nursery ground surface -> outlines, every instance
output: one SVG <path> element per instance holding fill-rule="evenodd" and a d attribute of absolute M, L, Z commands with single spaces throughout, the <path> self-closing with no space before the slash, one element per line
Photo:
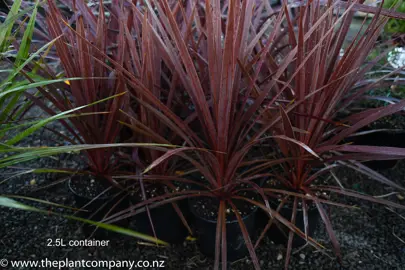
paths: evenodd
<path fill-rule="evenodd" d="M 62 239 L 65 243 L 70 240 L 84 240 L 85 238 L 80 229 L 80 224 L 60 218 L 22 211 L 2 208 L 0 218 L 0 258 L 5 258 L 9 260 L 40 260 L 46 258 L 50 260 L 63 260 L 67 258 L 74 260 L 164 260 L 166 269 L 212 269 L 213 261 L 200 254 L 196 243 L 186 241 L 182 244 L 172 246 L 168 248 L 147 246 L 140 244 L 137 240 L 124 236 L 113 239 L 108 246 L 100 247 L 47 247 L 48 241 Z M 363 207 L 361 211 L 356 211 L 339 208 L 332 208 L 331 216 L 336 233 L 341 245 L 343 257 L 343 266 L 339 266 L 330 251 L 331 258 L 308 247 L 301 250 L 294 250 L 290 269 L 405 269 L 405 212 L 393 213 L 384 207 L 366 204 L 352 200 Z M 4 194 L 16 193 L 32 196 L 67 205 L 73 205 L 75 199 L 67 191 L 66 185 L 62 184 L 43 190 L 32 193 L 33 186 L 26 180 L 1 185 L 0 192 Z M 257 251 L 262 269 L 283 269 L 284 246 L 276 246 L 266 239 Z M 340 171 L 339 175 L 348 185 L 362 177 L 351 171 Z M 354 189 L 371 191 L 378 190 L 381 195 L 381 187 L 364 178 L 366 184 L 362 186 L 354 185 Z M 245 258 L 230 265 L 230 269 L 253 269 L 249 259 Z M 404 162 L 392 170 L 384 172 L 392 177 L 405 178 Z M 329 247 L 328 238 L 321 225 L 316 232 L 315 238 Z M 385 193 L 391 192 L 388 188 Z"/>
<path fill-rule="evenodd" d="M 107 247 L 47 247 L 50 240 L 62 239 L 65 243 L 70 240 L 85 240 L 84 236 L 80 229 L 80 224 L 59 217 L 43 215 L 36 213 L 1 208 L 0 223 L 0 259 L 5 258 L 9 260 L 64 260 L 68 258 L 72 260 L 165 260 L 165 269 L 213 269 L 213 261 L 200 253 L 195 242 L 186 241 L 182 244 L 164 248 L 147 246 L 132 238 L 124 236 L 111 240 Z M 341 198 L 341 201 L 361 206 L 362 210 L 353 210 L 331 207 L 331 218 L 337 237 L 341 244 L 343 264 L 339 265 L 331 252 L 327 234 L 323 226 L 319 226 L 314 237 L 328 248 L 329 257 L 309 247 L 294 251 L 289 269 L 405 269 L 405 211 L 392 212 L 383 206 L 369 204 L 356 200 Z M 8 177 L 8 173 L 16 171 L 18 169 L 8 169 L 0 171 L 0 194 L 18 194 L 38 198 L 65 205 L 74 205 L 74 197 L 68 190 L 66 182 L 57 183 L 55 175 L 25 175 L 13 178 L 5 182 L 1 182 Z M 392 192 L 391 188 L 385 187 L 351 170 L 342 169 L 337 172 L 338 177 L 346 187 L 375 195 L 380 195 Z M 262 269 L 283 269 L 285 253 L 285 247 L 273 244 L 266 239 L 257 250 Z M 80 165 L 80 159 L 76 156 L 64 154 L 58 157 L 42 159 L 22 165 L 26 168 L 66 167 L 73 168 Z M 22 145 L 38 146 L 46 142 L 50 146 L 56 139 L 53 133 L 45 130 L 24 141 Z M 395 168 L 380 172 L 395 181 L 403 184 L 405 177 L 405 162 L 401 161 Z M 229 269 L 254 269 L 251 261 L 246 257 L 229 265 Z M 394 194 L 392 199 L 400 203 L 405 203 L 402 195 Z M 39 204 L 24 201 L 28 204 L 39 206 Z M 57 212 L 62 209 L 52 209 Z"/>

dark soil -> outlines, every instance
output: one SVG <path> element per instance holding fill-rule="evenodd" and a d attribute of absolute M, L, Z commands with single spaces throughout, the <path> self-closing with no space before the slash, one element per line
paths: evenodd
<path fill-rule="evenodd" d="M 106 179 L 99 178 L 89 175 L 76 175 L 71 177 L 69 182 L 69 186 L 72 191 L 76 194 L 82 197 L 90 199 L 97 197 L 101 199 L 113 195 L 112 191 L 111 186 Z"/>
<path fill-rule="evenodd" d="M 190 204 L 192 213 L 193 211 L 197 216 L 209 221 L 215 221 L 218 216 L 219 202 L 217 198 L 211 197 L 204 197 L 192 199 Z M 233 202 L 236 207 L 238 212 L 241 216 L 243 218 L 247 216 L 253 212 L 257 207 L 253 205 L 240 200 L 234 200 Z M 235 211 L 230 205 L 226 205 L 226 217 L 227 221 L 235 221 L 236 219 Z"/>
<path fill-rule="evenodd" d="M 269 179 L 264 182 L 263 188 L 270 188 L 274 189 L 287 190 L 291 192 L 306 194 L 301 190 L 295 190 L 291 188 L 287 187 L 281 183 L 273 179 Z M 326 172 L 327 173 L 320 174 L 318 178 L 313 181 L 310 185 L 311 186 L 330 185 L 331 179 L 332 179 L 330 173 Z M 274 192 L 269 194 L 269 202 L 274 209 L 278 207 L 280 203 L 285 196 L 284 194 Z M 318 198 L 326 199 L 330 199 L 330 192 L 322 191 L 316 191 L 315 194 Z M 289 196 L 285 202 L 283 208 L 293 209 L 294 198 L 293 196 Z M 311 200 L 307 200 L 307 206 L 311 209 L 316 207 Z M 301 199 L 298 202 L 298 206 L 297 211 L 302 211 L 302 204 Z"/>
<path fill-rule="evenodd" d="M 179 183 L 175 181 L 173 181 L 172 185 L 174 186 L 170 187 L 164 185 L 160 185 L 156 183 L 151 182 L 147 183 L 144 183 L 144 188 L 146 199 L 155 198 L 153 197 L 161 196 L 165 194 L 170 193 L 180 192 L 189 189 L 189 186 L 184 184 L 185 183 Z M 143 200 L 143 196 L 140 185 L 134 185 L 132 186 L 131 186 L 128 192 L 130 196 L 133 196 L 133 199 L 137 202 L 141 201 Z"/>

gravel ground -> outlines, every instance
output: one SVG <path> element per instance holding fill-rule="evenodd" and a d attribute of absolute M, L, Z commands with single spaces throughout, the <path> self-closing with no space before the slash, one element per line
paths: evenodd
<path fill-rule="evenodd" d="M 212 269 L 213 261 L 200 254 L 195 243 L 189 242 L 167 248 L 158 248 L 142 245 L 136 240 L 123 236 L 112 240 L 108 247 L 47 247 L 49 239 L 61 239 L 65 242 L 76 239 L 81 240 L 85 239 L 80 229 L 80 224 L 57 217 L 48 216 L 30 212 L 2 208 L 2 214 L 0 218 L 0 258 L 5 258 L 9 260 L 38 260 L 46 258 L 50 260 L 62 260 L 66 258 L 74 260 L 164 260 L 166 269 Z M 295 250 L 292 259 L 290 269 L 405 269 L 405 212 L 400 213 L 402 217 L 380 206 L 361 204 L 365 208 L 361 211 L 356 211 L 337 208 L 332 208 L 331 214 L 334 228 L 341 245 L 343 260 L 343 266 L 339 266 L 329 250 L 331 258 L 308 247 L 301 250 Z M 31 193 L 32 186 L 23 181 L 14 185 L 1 185 L 0 193 L 7 194 L 13 193 L 16 187 L 19 193 L 32 196 L 67 205 L 73 205 L 74 200 L 63 183 L 52 188 Z M 284 248 L 273 244 L 266 240 L 257 251 L 263 269 L 283 269 Z M 253 269 L 249 259 L 245 258 L 230 265 L 230 269 Z M 321 226 L 316 232 L 315 238 L 328 247 L 327 235 Z M 404 175 L 405 169 L 395 169 Z"/>

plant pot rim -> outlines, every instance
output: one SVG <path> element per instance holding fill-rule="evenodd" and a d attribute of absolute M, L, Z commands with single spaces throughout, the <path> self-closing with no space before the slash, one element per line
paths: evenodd
<path fill-rule="evenodd" d="M 205 218 L 197 214 L 197 213 L 192 206 L 193 205 L 189 202 L 193 199 L 197 199 L 193 197 L 188 199 L 190 212 L 197 218 L 209 223 L 216 224 L 217 224 L 217 220 L 213 220 Z M 256 213 L 258 209 L 258 207 L 255 207 L 249 214 L 243 217 L 242 215 L 242 220 L 246 220 L 247 219 Z M 233 219 L 235 220 L 226 221 L 226 224 L 231 224 L 238 223 L 238 219 Z"/>

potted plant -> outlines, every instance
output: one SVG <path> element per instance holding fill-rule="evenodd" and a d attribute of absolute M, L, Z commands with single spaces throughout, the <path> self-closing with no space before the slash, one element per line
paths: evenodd
<path fill-rule="evenodd" d="M 125 117 L 119 110 L 125 110 L 128 105 L 128 96 L 122 74 L 115 70 L 113 66 L 106 63 L 104 56 L 108 54 L 111 44 L 106 34 L 108 26 L 104 14 L 103 5 L 99 6 L 99 15 L 97 20 L 89 9 L 88 14 L 75 17 L 75 30 L 68 26 L 61 13 L 53 1 L 48 1 L 46 8 L 46 21 L 49 34 L 54 41 L 56 53 L 60 60 L 60 68 L 65 78 L 82 78 L 78 80 L 70 80 L 48 85 L 50 90 L 38 86 L 40 96 L 25 93 L 27 97 L 37 106 L 53 117 L 60 112 L 77 110 L 77 117 L 71 117 L 68 121 L 64 119 L 59 120 L 70 134 L 70 136 L 51 130 L 70 144 L 102 144 L 106 145 L 116 143 L 122 126 L 119 122 Z M 80 214 L 99 220 L 126 206 L 124 184 L 113 180 L 112 175 L 119 174 L 122 164 L 120 163 L 121 153 L 115 148 L 93 148 L 84 151 L 83 161 L 87 165 L 83 170 L 65 169 L 75 174 L 69 180 L 68 186 L 75 196 L 78 207 L 86 209 Z M 56 74 L 46 66 L 34 66 L 26 69 L 26 77 L 34 82 L 34 72 L 42 78 L 51 79 L 57 79 L 60 74 Z M 119 50 L 115 56 L 119 60 Z"/>
<path fill-rule="evenodd" d="M 234 260 L 249 253 L 256 268 L 260 268 L 252 243 L 252 239 L 255 227 L 255 215 L 259 206 L 270 214 L 276 216 L 293 230 L 297 230 L 295 226 L 271 209 L 258 184 L 264 175 L 252 174 L 241 177 L 242 171 L 248 167 L 253 169 L 263 160 L 252 162 L 246 158 L 251 148 L 261 142 L 260 122 L 257 122 L 262 106 L 267 105 L 270 88 L 257 87 L 267 75 L 262 75 L 261 68 L 268 54 L 270 42 L 276 38 L 275 33 L 270 36 L 267 45 L 257 51 L 256 46 L 264 36 L 265 30 L 279 28 L 282 22 L 282 15 L 278 16 L 274 26 L 270 27 L 269 18 L 264 30 L 252 35 L 248 29 L 253 21 L 257 28 L 261 20 L 254 21 L 255 16 L 264 16 L 260 13 L 262 2 L 256 7 L 252 1 L 227 1 L 227 12 L 223 14 L 218 1 L 213 2 L 207 1 L 204 6 L 191 6 L 186 17 L 181 17 L 179 8 L 173 9 L 166 1 L 153 1 L 143 14 L 142 20 L 145 31 L 156 43 L 156 51 L 162 54 L 162 62 L 167 69 L 158 70 L 167 72 L 163 77 L 172 78 L 172 86 L 184 92 L 195 110 L 184 120 L 153 94 L 145 86 L 136 76 L 124 71 L 131 93 L 141 97 L 136 100 L 143 105 L 185 142 L 186 147 L 168 151 L 159 156 L 142 172 L 145 176 L 175 156 L 187 160 L 198 179 L 187 177 L 188 173 L 176 177 L 176 181 L 188 181 L 193 189 L 148 199 L 133 206 L 134 213 L 127 213 L 123 216 L 138 214 L 146 204 L 151 208 L 188 198 L 191 212 L 195 215 L 198 239 L 202 251 L 215 257 L 215 268 L 219 267 L 220 260 L 225 269 L 228 257 Z M 226 17 L 223 29 L 216 23 L 222 17 Z M 282 163 L 283 159 L 275 160 L 274 164 Z M 264 203 L 260 203 L 257 197 L 263 197 Z M 189 125 L 196 120 L 197 126 Z M 167 182 L 175 179 L 166 177 Z"/>
<path fill-rule="evenodd" d="M 272 176 L 263 187 L 263 191 L 269 198 L 270 205 L 278 209 L 280 214 L 293 223 L 303 232 L 303 241 L 294 241 L 297 237 L 294 232 L 287 229 L 286 237 L 284 241 L 287 246 L 286 265 L 287 269 L 292 248 L 306 243 L 311 238 L 318 215 L 324 224 L 338 258 L 341 254 L 325 205 L 330 204 L 345 207 L 353 207 L 331 200 L 330 193 L 343 195 L 401 208 L 405 206 L 346 189 L 334 174 L 333 169 L 339 166 L 347 166 L 365 174 L 382 183 L 400 190 L 404 188 L 362 164 L 361 161 L 401 159 L 405 157 L 405 148 L 386 147 L 382 146 L 349 144 L 350 137 L 360 129 L 381 118 L 403 110 L 405 101 L 401 100 L 388 106 L 364 110 L 359 113 L 351 113 L 346 117 L 337 119 L 342 110 L 349 109 L 351 104 L 362 97 L 370 89 L 384 85 L 386 76 L 367 81 L 367 74 L 375 62 L 367 63 L 366 60 L 387 20 L 376 14 L 364 32 L 359 32 L 354 40 L 347 45 L 343 55 L 338 57 L 344 44 L 355 10 L 352 6 L 339 15 L 333 16 L 330 23 L 322 23 L 334 7 L 321 7 L 316 1 L 300 7 L 296 23 L 297 33 L 295 33 L 293 24 L 287 27 L 284 38 L 275 46 L 288 49 L 278 50 L 279 63 L 268 62 L 267 66 L 272 68 L 278 72 L 285 71 L 282 78 L 278 81 L 270 81 L 268 87 L 279 84 L 282 92 L 279 104 L 271 104 L 262 111 L 263 121 L 268 122 L 264 126 L 271 126 L 271 134 L 280 151 L 278 156 L 289 159 L 271 172 Z M 272 226 L 273 221 L 278 222 L 274 217 L 270 217 L 260 239 L 270 230 L 268 235 L 271 239 L 277 234 Z M 329 172 L 333 173 L 331 181 L 326 181 L 322 176 Z M 289 21 L 289 12 L 285 11 L 286 20 Z M 290 139 L 278 139 L 281 135 Z M 399 70 L 392 70 L 391 75 Z M 269 166 L 263 166 L 267 171 Z"/>
<path fill-rule="evenodd" d="M 144 101 L 144 94 L 150 95 L 163 104 L 169 110 L 174 112 L 179 106 L 184 111 L 185 106 L 179 105 L 180 99 L 174 87 L 175 77 L 171 83 L 164 76 L 164 71 L 159 66 L 162 61 L 162 55 L 153 52 L 158 49 L 151 36 L 149 26 L 143 23 L 146 18 L 139 10 L 137 5 L 121 5 L 116 2 L 116 6 L 112 5 L 110 10 L 111 18 L 109 29 L 113 31 L 108 36 L 113 35 L 117 43 L 109 54 L 103 56 L 109 61 L 128 79 L 134 79 L 138 84 L 136 88 L 132 85 L 126 86 L 131 95 L 128 101 L 128 106 L 119 112 L 125 117 L 117 120 L 125 129 L 119 134 L 120 140 L 130 144 L 135 142 L 152 143 L 158 143 L 169 145 L 182 142 L 177 135 L 165 126 L 166 122 L 150 112 L 150 105 Z M 182 202 L 178 204 L 174 202 L 160 207 L 150 208 L 144 202 L 164 196 L 168 193 L 175 193 L 184 188 L 179 179 L 175 162 L 166 162 L 158 166 L 147 175 L 142 175 L 142 172 L 150 162 L 162 155 L 162 149 L 136 147 L 121 153 L 124 161 L 120 175 L 113 176 L 112 179 L 119 180 L 124 179 L 128 180 L 126 188 L 130 208 L 107 217 L 105 220 L 122 220 L 122 214 L 129 212 L 135 224 L 137 230 L 149 234 L 154 235 L 170 243 L 183 242 L 188 234 L 192 233 L 185 217 L 187 210 Z M 133 211 L 138 204 L 143 204 L 143 212 L 133 215 Z M 126 60 L 119 63 L 114 55 Z M 87 41 L 89 47 L 93 45 Z M 123 48 L 118 52 L 116 48 Z M 166 88 L 169 83 L 174 84 Z"/>
<path fill-rule="evenodd" d="M 68 26 L 60 10 L 52 0 L 46 5 L 48 29 L 50 36 L 54 38 L 57 56 L 61 59 L 61 73 L 53 74 L 49 66 L 42 67 L 35 64 L 25 69 L 24 75 L 34 84 L 38 76 L 51 90 L 40 87 L 41 98 L 27 93 L 28 98 L 53 117 L 57 117 L 58 111 L 65 112 L 79 111 L 76 117 L 72 117 L 68 123 L 63 117 L 60 121 L 71 134 L 73 139 L 55 130 L 51 130 L 72 145 L 85 144 L 95 147 L 85 147 L 84 153 L 88 156 L 82 160 L 89 165 L 83 170 L 63 169 L 75 173 L 69 180 L 68 186 L 76 197 L 76 203 L 87 211 L 91 218 L 101 220 L 128 207 L 131 201 L 141 199 L 145 194 L 143 181 L 139 180 L 139 168 L 143 168 L 145 163 L 156 156 L 159 151 L 149 149 L 135 148 L 130 156 L 113 144 L 123 140 L 122 127 L 126 126 L 136 131 L 126 142 L 125 147 L 138 147 L 134 140 L 168 142 L 165 138 L 159 135 L 161 127 L 157 126 L 158 119 L 149 115 L 141 105 L 136 105 L 139 94 L 134 94 L 135 99 L 130 99 L 129 94 L 125 93 L 126 85 L 122 72 L 139 77 L 146 90 L 154 95 L 153 85 L 155 81 L 143 76 L 143 71 L 133 70 L 143 64 L 144 72 L 153 72 L 154 67 L 148 65 L 148 57 L 131 66 L 125 61 L 127 52 L 125 48 L 127 40 L 121 39 L 123 43 L 114 43 L 110 41 L 125 35 L 124 31 L 116 31 L 115 27 L 122 24 L 122 20 L 115 20 L 121 15 L 127 16 L 128 22 L 132 22 L 132 17 L 123 10 L 112 8 L 118 17 L 112 16 L 106 21 L 103 1 L 93 9 L 88 8 L 82 0 L 71 6 L 72 12 L 69 22 L 75 25 L 76 30 Z M 162 213 L 171 216 L 174 210 L 180 217 L 177 223 L 184 223 L 181 234 L 191 232 L 184 217 L 174 202 L 173 207 L 165 208 Z M 166 226 L 158 230 L 167 234 L 169 242 L 185 240 L 172 232 L 168 235 Z M 148 206 L 146 208 L 149 217 L 137 217 L 138 222 L 143 219 L 146 227 L 150 217 Z M 155 137 L 142 135 L 152 129 L 156 130 Z M 160 171 L 168 175 L 167 166 L 161 166 Z M 49 78 L 58 84 L 48 84 L 44 78 Z M 131 100 L 135 100 L 133 109 L 128 107 Z M 170 175 L 176 172 L 170 164 Z M 112 145 L 113 147 L 97 147 L 97 145 Z M 68 78 L 62 83 L 61 75 Z M 144 43 L 145 53 L 149 45 Z M 172 184 L 169 189 L 178 190 Z M 140 131 L 139 124 L 145 129 Z M 148 184 L 151 178 L 144 181 Z M 79 12 L 83 15 L 75 17 Z M 125 70 L 117 71 L 125 66 Z M 160 75 L 155 78 L 160 81 Z M 137 117 L 138 112 L 140 117 L 138 122 Z M 134 45 L 133 41 L 128 46 Z M 176 219 L 171 217 L 172 222 Z"/>

